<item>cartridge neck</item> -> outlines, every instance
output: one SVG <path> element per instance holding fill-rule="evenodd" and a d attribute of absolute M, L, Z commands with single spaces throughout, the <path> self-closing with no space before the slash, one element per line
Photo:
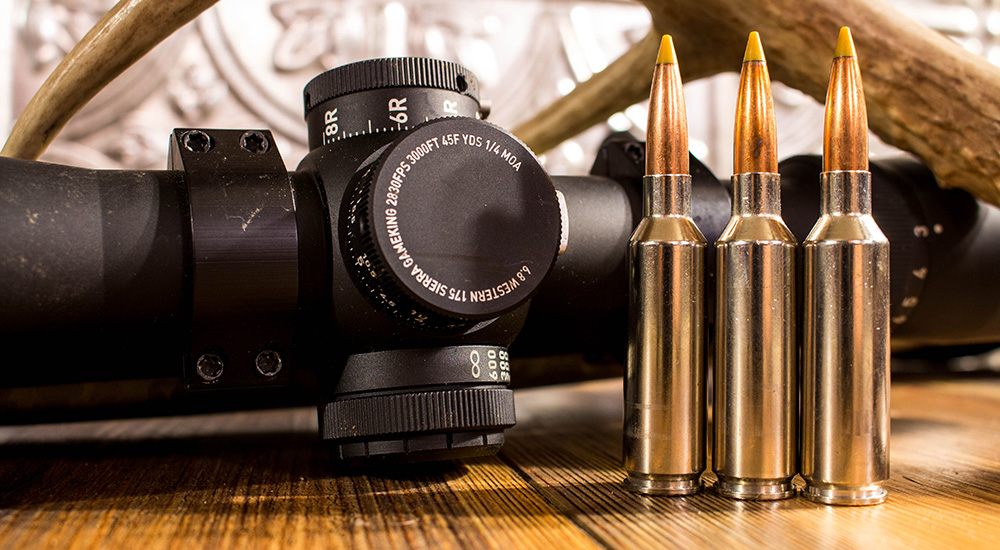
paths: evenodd
<path fill-rule="evenodd" d="M 776 173 L 763 172 L 761 173 L 740 173 L 732 176 L 733 192 L 732 215 L 772 215 L 781 216 L 780 191 L 780 175 Z"/>
<path fill-rule="evenodd" d="M 691 185 L 692 179 L 690 175 L 678 174 L 668 174 L 666 175 L 648 175 L 643 177 L 643 216 L 682 216 L 689 217 L 691 213 Z"/>
<path fill-rule="evenodd" d="M 856 214 L 871 215 L 871 175 L 869 171 L 860 171 L 834 171 L 822 172 L 820 176 L 821 186 L 821 214 Z"/>

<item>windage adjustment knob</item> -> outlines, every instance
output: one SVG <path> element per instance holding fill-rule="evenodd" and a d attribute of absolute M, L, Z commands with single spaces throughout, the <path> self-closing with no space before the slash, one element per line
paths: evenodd
<path fill-rule="evenodd" d="M 561 225 L 559 203 L 550 179 L 531 152 L 519 140 L 493 124 L 470 118 L 443 118 L 421 124 L 373 156 L 355 174 L 341 218 L 345 259 L 352 265 L 355 277 L 378 309 L 415 327 L 434 330 L 462 328 L 513 310 L 530 298 L 552 266 L 559 248 Z"/>

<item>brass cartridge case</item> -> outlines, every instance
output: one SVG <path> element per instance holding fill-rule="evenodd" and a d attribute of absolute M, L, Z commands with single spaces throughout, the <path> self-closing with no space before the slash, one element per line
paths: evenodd
<path fill-rule="evenodd" d="M 700 477 L 705 467 L 705 449 L 704 256 L 707 245 L 706 239 L 690 217 L 691 179 L 690 175 L 651 175 L 644 178 L 645 214 L 629 241 L 630 286 L 628 351 L 624 385 L 624 464 L 627 472 L 626 485 L 632 490 L 647 494 L 681 495 L 695 493 L 702 489 Z"/>
<path fill-rule="evenodd" d="M 827 171 L 821 174 L 821 216 L 804 242 L 804 284 L 802 406 L 802 476 L 807 481 L 802 495 L 817 502 L 844 505 L 866 505 L 882 503 L 888 494 L 882 485 L 889 479 L 889 308 L 889 243 L 871 216 L 870 175 L 868 171 Z"/>
<path fill-rule="evenodd" d="M 723 496 L 740 499 L 769 500 L 787 498 L 796 494 L 791 478 L 797 473 L 798 413 L 798 387 L 796 353 L 796 311 L 794 275 L 796 240 L 780 217 L 780 176 L 775 173 L 741 173 L 733 176 L 734 190 L 733 216 L 716 243 L 717 273 L 714 374 L 714 435 L 713 468 L 718 477 L 716 488 Z"/>

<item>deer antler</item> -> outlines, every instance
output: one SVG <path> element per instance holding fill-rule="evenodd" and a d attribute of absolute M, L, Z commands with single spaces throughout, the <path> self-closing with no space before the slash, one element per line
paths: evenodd
<path fill-rule="evenodd" d="M 107 12 L 59 64 L 29 103 L 17 121 L 0 154 L 7 157 L 36 159 L 41 155 L 71 118 L 111 81 L 176 30 L 216 3 L 218 0 L 121 0 Z"/>
<path fill-rule="evenodd" d="M 687 81 L 738 68 L 747 32 L 759 30 L 766 45 L 771 77 L 823 101 L 835 42 L 839 26 L 850 26 L 859 52 L 871 129 L 887 142 L 921 157 L 933 170 L 941 186 L 964 188 L 979 198 L 1000 207 L 1000 69 L 966 51 L 943 36 L 923 26 L 880 0 L 642 0 L 653 16 L 653 31 L 620 59 L 513 131 L 540 153 L 648 95 L 652 63 L 660 33 L 672 33 Z"/>

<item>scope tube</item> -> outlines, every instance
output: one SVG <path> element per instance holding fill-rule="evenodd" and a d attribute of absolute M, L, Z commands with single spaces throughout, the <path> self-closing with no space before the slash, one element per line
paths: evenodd
<path fill-rule="evenodd" d="M 95 170 L 0 157 L 0 342 L 6 359 L 0 382 L 5 388 L 113 380 L 180 378 L 183 348 L 190 337 L 190 239 L 184 172 Z M 911 159 L 872 163 L 875 206 L 873 215 L 893 244 L 893 348 L 1000 342 L 1000 308 L 988 286 L 1000 271 L 1000 257 L 992 252 L 1000 238 L 1000 209 L 978 202 L 963 191 L 938 189 L 928 169 Z M 625 319 L 624 237 L 637 220 L 635 190 L 609 177 L 554 177 L 555 186 L 565 195 L 570 219 L 569 246 L 533 299 L 528 323 L 514 346 L 518 356 L 580 351 L 585 346 L 575 329 L 597 319 Z M 322 207 L 305 207 L 323 201 L 309 171 L 291 172 L 298 210 L 300 238 L 300 269 L 303 279 L 329 280 Z M 793 233 L 803 239 L 819 210 L 817 180 L 822 161 L 817 157 L 795 157 L 781 163 L 785 218 Z M 705 220 L 728 219 L 729 204 L 722 187 L 695 177 L 692 209 L 710 244 L 720 231 Z M 591 347 L 602 353 L 617 342 L 624 346 L 624 324 L 617 323 Z M 328 299 L 313 283 L 300 282 L 300 305 Z M 600 210 L 608 197 L 615 201 L 610 212 Z M 621 300 L 615 309 L 612 288 L 620 289 Z M 267 402 L 244 402 L 243 407 L 267 406 Z"/>
<path fill-rule="evenodd" d="M 74 381 L 177 376 L 178 347 L 189 321 L 183 313 L 189 307 L 187 213 L 183 173 L 174 171 L 100 171 L 0 157 L 0 289 L 4 306 L 0 308 L 0 332 L 6 355 L 23 368 L 6 368 L 0 386 L 64 383 Z M 80 368 L 83 359 L 97 367 Z"/>
<path fill-rule="evenodd" d="M 995 252 L 1000 244 L 1000 209 L 976 199 L 962 189 L 940 189 L 928 167 L 911 158 L 894 158 L 871 162 L 873 217 L 892 245 L 890 272 L 891 344 L 893 352 L 932 346 L 966 346 L 1000 343 L 1000 298 L 993 283 L 1000 275 L 1000 256 Z M 795 236 L 804 240 L 820 212 L 819 180 L 823 160 L 817 155 L 791 157 L 781 162 L 783 200 L 786 205 L 784 219 Z"/>
<path fill-rule="evenodd" d="M 96 381 L 180 377 L 184 351 L 191 337 L 191 228 L 185 173 L 179 170 L 157 171 L 94 170 L 0 157 L 0 301 L 0 340 L 9 366 L 0 378 L 0 388 Z M 292 173 L 297 195 L 313 192 L 307 173 Z M 299 240 L 314 256 L 318 246 L 313 238 Z M 315 204 L 319 201 L 299 199 L 296 204 Z M 318 275 L 303 273 L 301 279 Z"/>

